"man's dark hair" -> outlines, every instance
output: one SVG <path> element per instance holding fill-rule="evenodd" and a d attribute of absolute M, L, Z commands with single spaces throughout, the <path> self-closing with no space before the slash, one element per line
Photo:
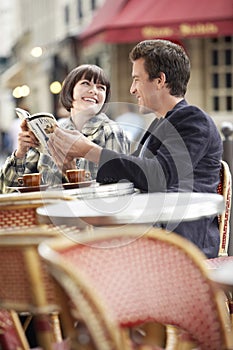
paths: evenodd
<path fill-rule="evenodd" d="M 98 66 L 90 64 L 84 64 L 75 68 L 68 74 L 63 83 L 62 88 L 60 95 L 60 100 L 62 104 L 69 113 L 71 109 L 73 102 L 73 90 L 77 82 L 83 79 L 85 79 L 89 81 L 93 80 L 95 84 L 101 84 L 106 86 L 106 98 L 104 104 L 108 102 L 110 98 L 110 82 L 103 70 L 103 69 Z M 103 106 L 99 113 L 103 110 L 104 106 Z"/>
<path fill-rule="evenodd" d="M 190 61 L 187 55 L 184 50 L 181 46 L 171 42 L 167 40 L 146 40 L 137 44 L 132 50 L 129 55 L 131 62 L 133 62 L 141 58 L 145 59 L 144 60 L 144 65 L 145 69 L 149 76 L 149 81 L 159 77 L 162 72 L 165 74 L 167 86 L 170 90 L 170 94 L 177 97 L 182 97 L 186 94 L 187 86 L 190 76 Z"/>

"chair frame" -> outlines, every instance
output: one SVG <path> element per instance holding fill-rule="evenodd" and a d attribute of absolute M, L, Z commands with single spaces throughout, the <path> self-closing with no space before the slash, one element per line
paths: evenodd
<path fill-rule="evenodd" d="M 227 162 L 222 160 L 221 162 L 220 179 L 219 185 L 218 188 L 218 193 L 222 195 L 224 195 L 223 196 L 225 200 L 225 208 L 224 212 L 220 215 L 219 216 L 219 225 L 220 237 L 219 256 L 228 256 L 229 239 L 230 229 L 230 219 L 232 200 L 232 177 L 229 166 L 228 166 Z"/>

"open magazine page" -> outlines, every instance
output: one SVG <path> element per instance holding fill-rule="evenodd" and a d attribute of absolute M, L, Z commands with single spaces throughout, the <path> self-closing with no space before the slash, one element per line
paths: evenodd
<path fill-rule="evenodd" d="M 40 142 L 40 146 L 38 148 L 40 152 L 44 153 L 49 154 L 48 146 L 47 145 L 47 141 L 49 140 L 49 136 L 54 130 L 55 125 L 57 125 L 57 122 L 55 118 L 52 114 L 48 113 L 42 113 L 44 112 L 34 114 L 32 115 L 26 111 L 22 109 L 18 108 L 16 108 L 16 112 L 20 119 L 26 119 L 27 121 L 28 126 L 34 133 Z"/>

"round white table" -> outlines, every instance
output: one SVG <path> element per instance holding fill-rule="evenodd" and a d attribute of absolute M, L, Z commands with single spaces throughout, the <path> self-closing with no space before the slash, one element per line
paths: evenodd
<path fill-rule="evenodd" d="M 203 193 L 149 193 L 142 194 L 135 193 L 127 195 L 114 196 L 68 201 L 62 201 L 53 205 L 46 205 L 37 209 L 37 215 L 39 223 L 51 223 L 55 225 L 60 225 L 75 226 L 83 229 L 86 225 L 101 226 L 131 224 L 178 223 L 184 221 L 196 220 L 200 218 L 220 214 L 224 209 L 224 200 L 222 196 L 217 194 Z"/>
<path fill-rule="evenodd" d="M 232 290 L 233 292 L 233 256 L 229 256 L 227 257 L 223 257 L 222 260 L 222 264 L 221 262 L 221 258 L 217 259 L 219 260 L 219 264 L 215 269 L 211 269 L 210 272 L 210 277 L 215 283 L 219 285 L 225 290 Z"/>

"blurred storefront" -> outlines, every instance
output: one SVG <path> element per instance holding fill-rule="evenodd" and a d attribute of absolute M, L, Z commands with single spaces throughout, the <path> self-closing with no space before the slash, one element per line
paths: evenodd
<path fill-rule="evenodd" d="M 55 114 L 59 114 L 60 109 L 57 90 L 51 90 L 55 85 L 61 84 L 67 72 L 80 63 L 94 63 L 101 66 L 108 74 L 111 80 L 112 88 L 112 102 L 121 102 L 135 103 L 134 97 L 130 96 L 129 90 L 131 83 L 131 66 L 128 55 L 132 47 L 140 40 L 158 38 L 170 39 L 181 44 L 186 50 L 190 57 L 192 65 L 192 73 L 186 97 L 188 101 L 206 110 L 214 119 L 220 129 L 222 121 L 232 121 L 233 99 L 233 13 L 232 0 L 213 1 L 203 0 L 198 2 L 183 0 L 174 1 L 168 0 L 146 0 L 142 1 L 132 0 L 101 0 L 91 1 L 55 0 L 36 2 L 29 0 L 18 0 L 13 8 L 21 19 L 21 27 L 15 27 L 14 32 L 18 34 L 13 44 L 9 67 L 0 75 L 0 89 L 2 96 L 6 96 L 6 101 L 0 102 L 0 122 L 5 123 L 1 116 L 14 113 L 13 104 L 21 102 L 20 98 L 12 102 L 10 107 L 8 101 L 15 88 L 21 88 L 27 86 L 30 90 L 30 94 L 24 98 L 32 112 L 46 110 Z M 34 49 L 41 49 L 41 55 L 31 56 Z M 12 21 L 12 25 L 18 21 Z"/>
<path fill-rule="evenodd" d="M 129 51 L 137 41 L 160 38 L 167 39 L 180 43 L 186 50 L 190 57 L 192 64 L 192 74 L 187 94 L 187 98 L 190 103 L 196 104 L 211 114 L 219 128 L 223 120 L 232 121 L 233 99 L 233 9 L 232 0 L 214 1 L 203 0 L 199 2 L 180 0 L 175 2 L 170 0 L 157 1 L 151 0 L 140 1 L 134 0 L 119 0 L 114 2 L 106 0 L 103 6 L 98 10 L 87 28 L 77 36 L 78 43 L 81 47 L 81 61 L 86 61 L 94 63 L 98 61 L 108 72 L 111 78 L 113 90 L 112 99 L 118 101 L 135 102 L 129 93 L 129 89 L 131 81 L 131 65 L 128 58 Z"/>
<path fill-rule="evenodd" d="M 100 9 L 87 29 L 79 37 L 84 44 L 88 44 L 101 41 L 111 43 L 121 43 L 141 41 L 147 39 L 164 38 L 175 39 L 179 40 L 184 38 L 199 37 L 208 37 L 227 36 L 232 34 L 233 9 L 232 0 L 225 0 L 221 2 L 214 0 L 210 4 L 208 0 L 204 0 L 200 2 L 193 1 L 180 0 L 176 2 L 169 0 L 158 1 L 150 0 L 138 2 L 137 0 L 119 0 L 116 2 L 106 1 L 105 5 Z"/>

